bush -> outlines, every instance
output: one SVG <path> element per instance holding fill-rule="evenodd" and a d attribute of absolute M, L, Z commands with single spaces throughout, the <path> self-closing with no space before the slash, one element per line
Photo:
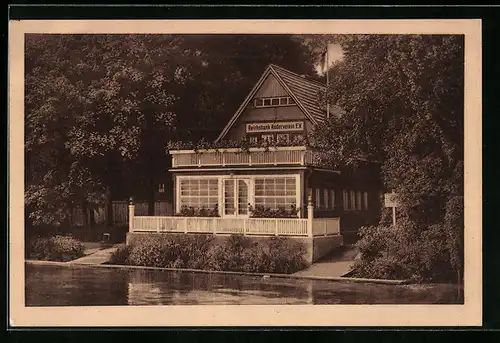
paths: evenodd
<path fill-rule="evenodd" d="M 448 249 L 444 230 L 439 226 L 433 226 L 423 229 L 408 221 L 401 220 L 396 227 L 388 226 L 375 226 L 365 227 L 360 230 L 360 240 L 355 244 L 361 254 L 361 258 L 355 262 L 353 275 L 359 277 L 393 279 L 407 279 L 420 282 L 425 281 L 448 281 L 454 274 Z"/>
<path fill-rule="evenodd" d="M 175 216 L 188 217 L 219 217 L 219 214 L 218 205 L 216 204 L 213 209 L 209 209 L 204 207 L 200 208 L 189 207 L 185 205 L 181 206 L 181 208 L 179 212 L 175 214 Z"/>
<path fill-rule="evenodd" d="M 304 258 L 305 251 L 303 245 L 286 238 L 276 237 L 271 238 L 265 243 L 250 243 L 249 239 L 240 235 L 233 235 L 228 238 L 224 244 L 217 246 L 210 252 L 209 263 L 209 269 L 218 270 L 275 273 L 293 273 L 306 267 L 307 264 Z"/>
<path fill-rule="evenodd" d="M 123 247 L 119 247 L 111 256 L 109 264 L 122 265 L 126 265 L 130 264 L 129 261 L 129 257 L 131 245 L 127 245 Z"/>
<path fill-rule="evenodd" d="M 265 243 L 258 242 L 251 243 L 250 239 L 241 235 L 230 235 L 222 244 L 210 245 L 213 236 L 197 235 L 171 236 L 148 235 L 131 245 L 119 249 L 112 255 L 111 263 L 118 264 L 126 264 L 170 268 L 185 268 L 230 271 L 237 271 L 271 273 L 292 273 L 304 268 L 307 264 L 304 258 L 304 247 L 299 243 L 286 238 L 271 238 Z"/>
<path fill-rule="evenodd" d="M 284 207 L 280 207 L 275 210 L 265 206 L 261 205 L 256 205 L 255 207 L 249 206 L 250 217 L 253 218 L 296 218 L 301 208 L 297 208 L 295 205 L 291 205 L 289 210 L 285 209 Z"/>
<path fill-rule="evenodd" d="M 270 239 L 268 250 L 270 255 L 267 258 L 270 264 L 268 268 L 269 272 L 278 273 L 293 273 L 306 267 L 307 263 L 304 259 L 305 250 L 302 244 L 283 237 L 274 237 Z"/>
<path fill-rule="evenodd" d="M 140 241 L 132 245 L 129 249 L 128 260 L 130 264 L 137 265 L 170 268 L 204 268 L 211 238 L 210 236 L 200 235 L 172 236 L 168 235 L 162 236 L 152 236 L 146 235 Z"/>
<path fill-rule="evenodd" d="M 237 271 L 241 271 L 241 267 L 243 264 L 243 254 L 245 250 L 249 246 L 249 242 L 247 238 L 241 235 L 231 235 L 225 240 L 224 244 L 216 245 L 210 250 L 207 261 L 208 265 L 208 269 L 214 270 Z"/>
<path fill-rule="evenodd" d="M 61 261 L 69 261 L 83 256 L 84 252 L 84 246 L 80 241 L 72 237 L 60 236 L 54 236 L 49 238 L 44 238 L 38 237 L 31 239 L 27 245 L 27 257 L 40 260 Z"/>

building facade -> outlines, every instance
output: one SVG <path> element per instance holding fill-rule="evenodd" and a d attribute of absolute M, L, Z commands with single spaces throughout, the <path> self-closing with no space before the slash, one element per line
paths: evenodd
<path fill-rule="evenodd" d="M 293 142 L 302 142 L 316 125 L 320 125 L 327 118 L 327 112 L 319 106 L 316 100 L 319 93 L 325 91 L 325 85 L 277 66 L 270 65 L 218 137 L 217 141 L 238 141 L 244 138 L 253 145 L 266 142 L 272 147 L 266 148 L 251 148 L 244 152 L 237 148 L 217 149 L 208 149 L 204 151 L 182 150 L 169 151 L 173 157 L 173 167 L 170 171 L 174 181 L 174 205 L 177 212 L 186 207 L 213 209 L 217 207 L 217 213 L 222 217 L 249 217 L 248 207 L 264 206 L 274 210 L 294 207 L 298 209 L 298 217 L 306 218 L 308 201 L 312 196 L 315 217 L 342 217 L 346 220 L 340 227 L 345 230 L 354 230 L 361 225 L 375 221 L 378 215 L 380 191 L 377 166 L 368 164 L 356 170 L 334 170 L 315 165 L 315 152 Z M 330 109 L 330 115 L 341 115 L 342 111 L 335 107 Z"/>
<path fill-rule="evenodd" d="M 141 233 L 201 233 L 250 235 L 256 237 L 285 236 L 304 241 L 308 249 L 308 261 L 315 261 L 343 243 L 343 235 L 378 220 L 380 205 L 380 191 L 377 166 L 366 162 L 362 168 L 337 170 L 322 163 L 322 152 L 310 148 L 304 142 L 313 129 L 324 122 L 329 115 L 343 115 L 342 110 L 336 107 L 325 110 L 318 105 L 318 95 L 327 90 L 324 85 L 275 65 L 270 64 L 218 137 L 213 148 L 171 150 L 172 166 L 169 170 L 173 179 L 173 209 L 176 215 L 161 217 L 134 216 L 134 205 L 129 208 L 129 237 Z M 233 143 L 245 141 L 245 146 Z"/>

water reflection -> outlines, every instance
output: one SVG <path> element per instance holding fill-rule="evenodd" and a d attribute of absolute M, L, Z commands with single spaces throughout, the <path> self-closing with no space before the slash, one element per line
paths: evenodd
<path fill-rule="evenodd" d="M 79 267 L 26 265 L 26 306 L 51 306 L 118 305 L 219 304 L 252 304 L 259 305 L 282 304 L 372 304 L 411 303 L 415 304 L 454 303 L 464 303 L 457 295 L 457 288 L 453 285 L 403 285 L 399 286 L 374 284 L 346 283 L 311 280 L 286 279 L 203 273 L 170 272 L 164 271 L 132 269 L 118 269 Z"/>

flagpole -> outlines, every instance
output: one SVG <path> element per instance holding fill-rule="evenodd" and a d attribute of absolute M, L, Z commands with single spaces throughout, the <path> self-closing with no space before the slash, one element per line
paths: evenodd
<path fill-rule="evenodd" d="M 329 74 L 328 72 L 329 64 L 329 56 L 328 49 L 329 45 L 327 43 L 326 50 L 326 74 L 327 96 L 327 118 L 328 120 L 330 116 L 330 112 L 328 96 L 329 78 Z"/>

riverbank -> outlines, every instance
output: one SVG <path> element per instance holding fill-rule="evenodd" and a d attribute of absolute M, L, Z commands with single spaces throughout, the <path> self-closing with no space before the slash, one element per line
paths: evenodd
<path fill-rule="evenodd" d="M 128 265 L 100 264 L 84 264 L 76 263 L 73 261 L 63 262 L 32 260 L 25 260 L 26 264 L 37 265 L 48 265 L 72 267 L 92 268 L 133 269 L 151 270 L 172 271 L 190 273 L 216 274 L 229 275 L 241 275 L 265 278 L 278 278 L 312 280 L 344 282 L 371 283 L 380 284 L 399 285 L 411 283 L 407 280 L 368 279 L 364 278 L 340 277 L 311 275 L 293 274 L 255 273 L 230 271 L 220 271 L 196 269 L 178 268 L 166 268 Z"/>

